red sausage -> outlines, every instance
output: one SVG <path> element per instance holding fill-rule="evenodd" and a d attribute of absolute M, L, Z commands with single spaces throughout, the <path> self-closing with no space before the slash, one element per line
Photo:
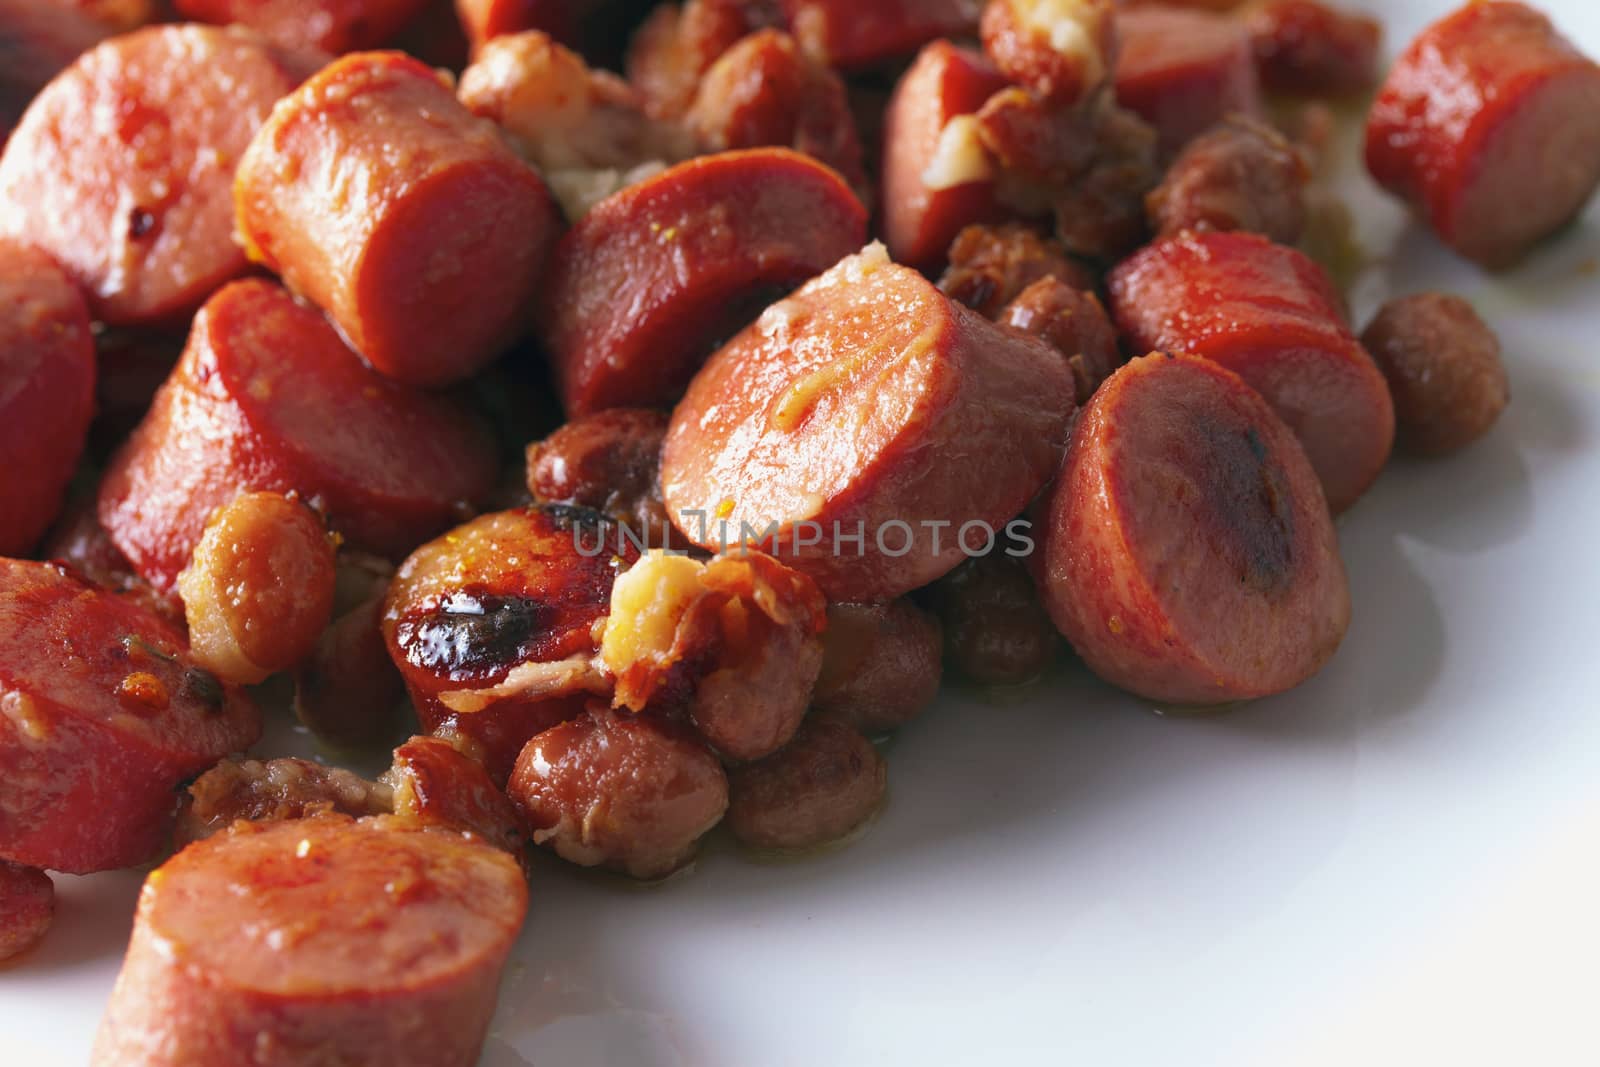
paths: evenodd
<path fill-rule="evenodd" d="M 1370 113 L 1366 138 L 1367 167 L 1379 183 L 1412 205 L 1444 242 L 1466 257 L 1494 270 L 1514 264 L 1535 244 L 1579 215 L 1600 181 L 1600 68 L 1562 36 L 1545 16 L 1519 3 L 1485 2 L 1468 5 L 1425 30 L 1396 62 Z"/>
<path fill-rule="evenodd" d="M 1249 34 L 1239 19 L 1203 11 L 1147 5 L 1120 13 L 1116 25 L 1121 45 L 1114 79 L 1118 103 L 1144 117 L 1159 131 L 1162 150 L 1168 156 L 1231 113 L 1258 114 L 1262 107 Z"/>
<path fill-rule="evenodd" d="M 879 245 L 837 265 L 770 310 L 711 358 L 675 411 L 663 448 L 662 486 L 669 513 L 689 539 L 704 547 L 747 539 L 816 581 L 831 602 L 888 599 L 928 583 L 960 563 L 957 535 L 962 523 L 985 523 L 998 534 L 1054 473 L 1074 405 L 1072 376 L 1061 354 L 1040 340 L 1000 327 L 950 300 L 914 271 L 887 262 Z M 832 541 L 861 531 L 865 543 Z M 982 546 L 981 531 L 973 529 L 971 545 Z M 929 524 L 943 522 L 941 538 Z"/>
<path fill-rule="evenodd" d="M 643 94 L 651 115 L 661 118 L 681 118 L 695 97 L 702 75 L 720 55 L 749 33 L 772 23 L 757 12 L 743 0 L 685 0 L 683 4 L 659 3 L 630 40 L 626 58 L 627 80 Z"/>
<path fill-rule="evenodd" d="M 54 885 L 49 876 L 41 870 L 0 860 L 0 964 L 30 949 L 45 936 L 53 919 L 54 909 Z"/>
<path fill-rule="evenodd" d="M 275 108 L 239 164 L 235 193 L 238 230 L 253 258 L 280 274 L 290 288 L 326 309 L 349 343 L 383 374 L 408 383 L 435 387 L 459 380 L 480 369 L 518 334 L 560 224 L 560 213 L 537 173 L 516 157 L 494 124 L 471 114 L 434 70 L 400 53 L 357 53 L 333 62 Z"/>
<path fill-rule="evenodd" d="M 1333 655 L 1349 623 L 1350 597 L 1334 531 L 1314 474 L 1290 431 L 1240 378 L 1211 361 L 1157 354 L 1133 360 L 1103 385 L 1075 425 L 1065 460 L 1045 509 L 1042 590 L 1056 625 L 1099 677 L 1148 699 L 1183 704 L 1212 704 L 1267 695 L 1293 687 L 1315 673 Z"/>
<path fill-rule="evenodd" d="M 94 403 L 95 352 L 83 295 L 47 255 L 13 241 L 0 238 L 0 465 L 6 473 L 0 480 L 0 555 L 22 556 L 35 545 L 60 510 L 65 490 L 84 446 Z"/>
<path fill-rule="evenodd" d="M 716 342 L 746 324 L 774 295 L 814 276 L 859 247 L 865 238 L 866 211 L 837 172 L 788 149 L 765 148 L 717 154 L 683 163 L 608 197 L 589 211 L 558 244 L 541 301 L 541 327 L 566 412 L 572 418 L 610 407 L 671 405 Z"/>
<path fill-rule="evenodd" d="M 429 0 L 173 0 L 177 13 L 187 19 L 221 25 L 234 24 L 247 26 L 280 45 L 293 48 L 314 48 L 334 55 L 383 45 L 420 13 Z"/>
<path fill-rule="evenodd" d="M 1381 374 L 1346 323 L 1341 298 L 1322 268 L 1299 252 L 1245 232 L 1187 233 L 1155 243 L 1118 267 L 1108 280 L 1113 316 L 1134 349 L 1184 352 L 1210 359 L 1232 370 L 1261 393 L 1299 438 L 1323 484 L 1329 506 L 1335 514 L 1350 506 L 1376 478 L 1391 451 L 1395 426 L 1393 404 Z"/>
<path fill-rule="evenodd" d="M 33 0 L 0 0 L 0 148 L 36 94 L 83 52 L 101 41 L 112 32 L 109 27 L 71 8 Z"/>
<path fill-rule="evenodd" d="M 953 239 L 969 224 L 996 220 L 1001 212 L 995 200 L 993 163 L 977 140 L 975 120 L 957 117 L 974 115 L 992 95 L 1007 87 L 1002 75 L 980 54 L 940 41 L 925 47 L 899 82 L 886 112 L 882 172 L 882 233 L 894 260 L 926 271 L 939 268 Z"/>
<path fill-rule="evenodd" d="M 1340 11 L 1316 0 L 1274 0 L 1250 12 L 1248 22 L 1260 81 L 1266 89 L 1312 96 L 1348 96 L 1370 90 L 1378 80 L 1379 51 L 1382 40 L 1382 25 L 1376 18 Z"/>
<path fill-rule="evenodd" d="M 187 25 L 154 27 L 110 40 L 83 55 L 47 87 L 29 108 L 0 161 L 0 231 L 18 236 L 49 252 L 88 293 L 93 316 L 113 325 L 177 320 L 195 309 L 218 286 L 247 270 L 246 258 L 232 239 L 232 208 L 228 193 L 236 163 L 276 100 L 293 89 L 321 58 L 278 51 L 250 32 Z"/>
<path fill-rule="evenodd" d="M 181 633 L 153 614 L 54 565 L 0 559 L 0 817 L 0 858 L 78 874 L 144 862 L 158 849 L 171 823 L 178 783 L 256 741 L 262 724 L 248 696 L 191 665 Z"/>
<path fill-rule="evenodd" d="M 449 830 L 422 828 L 391 818 L 361 819 L 326 814 L 310 820 L 240 825 L 190 846 L 149 876 L 141 894 L 131 941 L 90 1061 L 98 1067 L 176 1067 L 195 1064 L 250 1064 L 256 1067 L 381 1063 L 394 1067 L 469 1067 L 477 1061 L 495 1004 L 501 973 L 527 912 L 527 889 L 517 865 L 507 854 Z"/>
<path fill-rule="evenodd" d="M 115 458 L 101 485 L 98 514 L 114 541 L 153 586 L 166 592 L 187 562 L 211 512 L 244 490 L 295 491 L 324 511 L 332 527 L 356 547 L 397 558 L 491 491 L 497 474 L 493 443 L 486 431 L 449 400 L 391 382 L 361 364 L 322 317 L 267 281 L 247 280 L 223 288 L 197 315 L 184 355 L 138 430 Z"/>
<path fill-rule="evenodd" d="M 809 54 L 838 69 L 857 69 L 908 56 L 927 44 L 942 38 L 970 38 L 976 36 L 983 0 L 780 0 L 789 28 Z"/>

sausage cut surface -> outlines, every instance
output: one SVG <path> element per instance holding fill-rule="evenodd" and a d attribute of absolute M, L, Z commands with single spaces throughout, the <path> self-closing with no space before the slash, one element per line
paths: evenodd
<path fill-rule="evenodd" d="M 1116 23 L 1120 46 L 1114 81 L 1118 104 L 1141 115 L 1159 131 L 1162 153 L 1169 155 L 1231 113 L 1254 115 L 1261 110 L 1260 94 L 1250 37 L 1241 19 L 1199 10 L 1154 6 L 1120 11 Z"/>

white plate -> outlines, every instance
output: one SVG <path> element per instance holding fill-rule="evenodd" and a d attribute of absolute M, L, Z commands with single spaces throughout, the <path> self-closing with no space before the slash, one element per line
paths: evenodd
<path fill-rule="evenodd" d="M 1493 436 L 1457 459 L 1396 465 L 1340 525 L 1357 607 L 1349 638 L 1331 666 L 1301 690 L 1209 720 L 1164 719 L 1074 669 L 1023 701 L 952 696 L 892 744 L 890 805 L 862 841 L 804 862 L 763 866 L 716 847 L 690 875 L 646 891 L 552 866 L 544 869 L 484 1061 L 487 1067 L 853 1067 L 865 1064 L 1555 1064 L 1600 1062 L 1595 1019 L 1600 757 L 1600 340 L 1600 209 L 1516 274 L 1494 280 L 1453 259 L 1355 172 L 1347 184 L 1374 267 L 1355 287 L 1358 318 L 1389 293 L 1441 286 L 1471 297 L 1503 335 L 1515 400 Z M 42 949 L 0 975 L 0 1062 L 35 1067 L 83 1064 L 123 950 L 139 875 L 58 878 L 58 921 Z M 1452 2 L 1360 3 L 1385 15 L 1392 51 Z M 1600 4 L 1551 0 L 1545 5 L 1590 54 L 1600 54 Z"/>

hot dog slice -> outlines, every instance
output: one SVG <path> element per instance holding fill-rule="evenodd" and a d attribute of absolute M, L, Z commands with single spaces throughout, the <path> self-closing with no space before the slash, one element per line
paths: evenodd
<path fill-rule="evenodd" d="M 0 860 L 0 963 L 29 950 L 45 936 L 53 919 L 54 907 L 54 885 L 49 876 L 41 870 Z"/>
<path fill-rule="evenodd" d="M 111 29 L 91 16 L 70 7 L 30 0 L 0 0 L 0 147 L 4 146 L 11 130 L 38 92 L 83 52 L 98 43 L 111 33 Z"/>
<path fill-rule="evenodd" d="M 619 406 L 666 406 L 676 399 L 714 343 L 745 324 L 773 295 L 817 274 L 860 246 L 865 237 L 865 210 L 841 177 L 817 161 L 787 149 L 763 148 L 715 155 L 685 162 L 597 203 L 567 234 L 556 249 L 541 300 L 541 326 L 563 402 L 569 418 Z"/>
<path fill-rule="evenodd" d="M 1131 361 L 1102 386 L 1076 423 L 1061 471 L 1045 509 L 1042 588 L 1050 615 L 1088 665 L 1105 680 L 1150 700 L 1202 705 L 1263 696 L 1293 687 L 1315 673 L 1334 653 L 1349 623 L 1350 599 L 1335 534 L 1313 472 L 1295 438 L 1255 391 L 1237 376 L 1210 361 L 1156 354 Z"/>
<path fill-rule="evenodd" d="M 1118 103 L 1142 116 L 1159 130 L 1162 152 L 1168 156 L 1231 113 L 1255 115 L 1262 107 L 1250 36 L 1241 20 L 1204 11 L 1160 6 L 1143 6 L 1118 13 L 1117 25 L 1120 47 L 1114 82 Z"/>
<path fill-rule="evenodd" d="M 669 513 L 688 537 L 703 547 L 749 540 L 816 580 L 830 600 L 860 601 L 890 598 L 925 584 L 959 563 L 958 528 L 971 522 L 998 532 L 1046 482 L 1055 469 L 1074 404 L 1072 375 L 1060 354 L 1039 340 L 1002 329 L 950 300 L 913 270 L 889 263 L 880 245 L 841 263 L 770 309 L 708 361 L 674 414 L 663 449 L 662 484 Z M 970 543 L 983 544 L 981 531 L 973 530 Z M 862 542 L 837 540 L 861 532 Z"/>
<path fill-rule="evenodd" d="M 314 67 L 319 58 L 279 51 L 248 31 L 184 25 L 154 27 L 110 40 L 84 54 L 45 89 L 27 111 L 0 161 L 0 230 L 31 242 L 51 254 L 88 293 L 93 316 L 114 325 L 176 320 L 194 310 L 217 287 L 247 269 L 246 258 L 232 240 L 232 209 L 228 193 L 236 163 L 274 104 Z"/>
<path fill-rule="evenodd" d="M 79 290 L 47 255 L 10 240 L 0 238 L 0 465 L 6 472 L 0 480 L 0 555 L 21 556 L 35 545 L 60 509 L 64 492 L 83 449 L 94 405 L 95 355 L 87 308 Z"/>
<path fill-rule="evenodd" d="M 171 822 L 177 783 L 255 741 L 261 729 L 258 712 L 245 694 L 192 665 L 181 634 L 157 616 L 54 565 L 0 559 L 0 785 L 0 857 L 39 867 L 82 874 L 146 861 L 157 849 Z"/>
<path fill-rule="evenodd" d="M 1493 270 L 1513 265 L 1530 247 L 1574 218 L 1589 201 L 1600 179 L 1600 66 L 1579 52 L 1544 15 L 1518 2 L 1471 3 L 1425 30 L 1398 60 L 1374 104 L 1366 131 L 1367 167 L 1378 182 L 1411 204 L 1444 242 L 1463 255 Z"/>
<path fill-rule="evenodd" d="M 177 13 L 187 19 L 221 25 L 234 24 L 245 25 L 284 47 L 317 49 L 334 55 L 384 45 L 426 7 L 429 0 L 173 0 Z"/>
<path fill-rule="evenodd" d="M 983 4 L 980 0 L 780 0 L 788 26 L 808 53 L 835 68 L 857 69 L 910 55 L 922 46 L 942 38 L 975 37 Z"/>
<path fill-rule="evenodd" d="M 1118 267 L 1108 280 L 1113 316 L 1133 348 L 1188 353 L 1217 361 L 1262 393 L 1303 444 L 1335 514 L 1353 504 L 1378 475 L 1390 453 L 1394 437 L 1394 408 L 1381 373 L 1346 324 L 1341 299 L 1323 269 L 1301 253 L 1251 233 L 1187 233 L 1155 243 Z"/>
<path fill-rule="evenodd" d="M 476 1062 L 494 1008 L 500 975 L 525 916 L 528 898 L 521 871 L 507 854 L 456 833 L 383 818 L 357 820 L 326 814 L 311 820 L 240 826 L 190 846 L 149 876 L 141 894 L 133 936 L 90 1062 L 101 1067 L 166 1067 L 202 1063 L 287 1067 L 318 1063 L 377 1063 L 408 1067 L 469 1067 Z"/>
<path fill-rule="evenodd" d="M 1348 13 L 1316 0 L 1272 0 L 1250 11 L 1247 18 L 1260 81 L 1267 89 L 1313 96 L 1347 96 L 1368 91 L 1377 84 L 1379 52 L 1382 41 L 1382 24 L 1376 19 L 1359 13 Z"/>
<path fill-rule="evenodd" d="M 253 258 L 281 275 L 290 288 L 326 309 L 349 343 L 380 371 L 400 381 L 435 387 L 465 378 L 486 364 L 519 332 L 561 218 L 540 177 L 513 153 L 493 124 L 470 113 L 430 67 L 398 53 L 355 53 L 331 64 L 279 104 L 240 160 L 235 190 L 238 230 Z"/>
<path fill-rule="evenodd" d="M 609 680 L 598 680 L 588 664 L 599 650 L 598 621 L 607 614 L 615 575 L 637 558 L 637 547 L 614 525 L 594 512 L 574 507 L 539 506 L 485 515 L 414 551 L 392 581 L 382 623 L 390 655 L 405 680 L 424 730 L 445 736 L 482 761 L 495 781 L 503 783 L 523 746 L 532 735 L 579 712 L 592 687 L 610 696 Z"/>
<path fill-rule="evenodd" d="M 355 546 L 397 559 L 494 487 L 496 464 L 492 439 L 464 410 L 445 398 L 396 384 L 361 364 L 322 317 L 270 282 L 249 279 L 224 288 L 197 314 L 185 353 L 140 427 L 113 461 L 100 488 L 99 516 L 115 542 L 157 590 L 170 590 L 198 542 L 210 513 L 243 490 L 295 491 L 326 513 L 330 526 Z"/>
<path fill-rule="evenodd" d="M 953 239 L 968 225 L 997 219 L 1000 213 L 994 195 L 995 165 L 978 139 L 975 114 L 991 96 L 1007 86 L 1003 77 L 981 54 L 939 40 L 923 49 L 899 82 L 886 112 L 882 172 L 882 233 L 893 259 L 925 271 L 939 267 Z"/>

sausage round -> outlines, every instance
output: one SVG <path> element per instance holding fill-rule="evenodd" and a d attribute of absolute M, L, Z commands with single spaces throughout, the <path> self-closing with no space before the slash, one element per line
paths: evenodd
<path fill-rule="evenodd" d="M 1383 24 L 1370 16 L 1338 10 L 1318 0 L 1273 0 L 1248 12 L 1247 21 L 1261 85 L 1270 90 L 1312 96 L 1350 96 L 1367 91 L 1376 85 Z"/>
<path fill-rule="evenodd" d="M 414 551 L 391 583 L 382 623 L 389 655 L 403 676 L 424 731 L 449 737 L 481 760 L 495 780 L 503 783 L 524 744 L 534 734 L 582 711 L 587 675 L 581 665 L 599 652 L 598 622 L 608 614 L 615 575 L 638 557 L 637 548 L 612 524 L 584 508 L 537 506 L 485 515 Z M 516 684 L 530 669 L 555 668 L 572 661 L 579 682 L 550 689 Z"/>
<path fill-rule="evenodd" d="M 432 68 L 399 53 L 355 53 L 332 63 L 276 106 L 240 161 L 235 188 L 237 228 L 252 259 L 279 273 L 290 288 L 325 309 L 353 348 L 382 373 L 404 382 L 436 387 L 465 378 L 481 368 L 518 335 L 560 225 L 559 211 L 538 175 L 513 153 L 493 123 L 470 114 Z"/>
<path fill-rule="evenodd" d="M 1168 156 L 1231 113 L 1254 115 L 1261 111 L 1261 100 L 1249 34 L 1239 19 L 1206 11 L 1163 7 L 1141 7 L 1119 12 L 1116 22 L 1120 46 L 1114 81 L 1117 103 L 1141 115 L 1159 131 L 1161 151 Z"/>
<path fill-rule="evenodd" d="M 41 870 L 0 860 L 0 964 L 21 954 L 42 940 L 52 922 L 54 911 L 54 885 L 49 876 Z"/>
<path fill-rule="evenodd" d="M 885 115 L 881 205 L 883 238 L 894 260 L 921 270 L 935 270 L 943 263 L 950 244 L 967 225 L 995 220 L 1001 213 L 995 199 L 993 163 L 977 138 L 975 114 L 992 95 L 1007 87 L 1005 79 L 981 54 L 939 40 L 923 49 L 897 85 Z"/>
<path fill-rule="evenodd" d="M 550 848 L 567 861 L 583 866 L 603 866 L 643 880 L 665 877 L 692 859 L 700 838 L 721 819 L 728 806 L 728 781 L 721 764 L 700 739 L 682 725 L 650 713 L 639 714 L 597 707 L 576 719 L 555 726 L 533 737 L 518 759 L 507 791 L 536 844 Z"/>
<path fill-rule="evenodd" d="M 394 383 L 361 364 L 323 317 L 266 280 L 247 280 L 224 287 L 196 316 L 184 354 L 141 425 L 113 460 L 100 487 L 99 517 L 119 548 L 158 591 L 169 591 L 193 552 L 211 512 L 244 490 L 294 491 L 323 510 L 332 528 L 356 546 L 396 559 L 493 490 L 497 464 L 492 436 L 464 410 L 448 399 Z"/>
<path fill-rule="evenodd" d="M 1333 655 L 1349 624 L 1350 597 L 1333 526 L 1302 448 L 1261 397 L 1238 376 L 1208 360 L 1158 354 L 1132 360 L 1104 385 L 1077 420 L 1059 478 L 1045 506 L 1042 590 L 1050 615 L 1089 667 L 1104 679 L 1149 700 L 1207 706 L 1284 691 L 1309 678 Z"/>
<path fill-rule="evenodd" d="M 65 491 L 82 453 L 94 407 L 96 360 L 89 319 L 82 293 L 45 254 L 8 239 L 0 239 L 0 464 L 6 472 L 0 480 L 0 555 L 20 556 L 32 549 L 60 510 Z"/>
<path fill-rule="evenodd" d="M 1515 264 L 1532 246 L 1576 218 L 1600 182 L 1600 68 L 1560 34 L 1547 17 L 1519 2 L 1471 3 L 1424 30 L 1394 65 L 1371 110 L 1366 133 L 1366 162 L 1375 180 L 1414 207 L 1445 243 L 1468 258 L 1494 270 Z"/>
<path fill-rule="evenodd" d="M 708 361 L 674 414 L 663 449 L 662 482 L 667 509 L 688 539 L 703 547 L 748 540 L 816 580 L 830 600 L 859 601 L 891 598 L 927 583 L 955 566 L 961 558 L 960 527 L 975 524 L 997 533 L 1050 478 L 1074 407 L 1071 373 L 1060 354 L 1039 340 L 1001 328 L 948 299 L 915 271 L 888 262 L 880 245 L 841 263 L 772 308 Z"/>
<path fill-rule="evenodd" d="M 923 712 L 937 696 L 942 672 L 943 636 L 938 618 L 904 597 L 892 601 L 870 604 L 835 603 L 828 606 L 822 665 L 811 700 L 814 710 L 848 724 L 868 736 L 883 734 L 903 726 Z"/>
<path fill-rule="evenodd" d="M 0 159 L 0 231 L 30 241 L 53 256 L 86 291 L 94 318 L 116 325 L 177 321 L 200 305 L 218 286 L 247 270 L 247 260 L 232 238 L 233 215 L 229 193 L 235 165 L 274 104 L 316 66 L 321 57 L 280 51 L 248 31 L 191 25 L 152 27 L 110 40 L 84 54 L 48 86 L 31 105 Z"/>
<path fill-rule="evenodd" d="M 832 67 L 853 71 L 910 55 L 924 45 L 942 38 L 970 38 L 976 36 L 981 8 L 980 0 L 779 0 L 789 28 L 807 52 Z"/>
<path fill-rule="evenodd" d="M 811 718 L 787 746 L 763 760 L 733 769 L 729 775 L 728 827 L 740 842 L 755 848 L 787 850 L 814 848 L 844 838 L 868 820 L 881 806 L 886 789 L 886 764 L 874 746 L 850 725 L 834 719 Z"/>
<path fill-rule="evenodd" d="M 1465 299 L 1438 293 L 1420 293 L 1386 302 L 1361 337 L 1385 376 L 1393 397 L 1400 442 L 1410 450 L 1427 455 L 1442 455 L 1461 449 L 1487 433 L 1510 401 L 1510 387 L 1497 336 Z"/>
<path fill-rule="evenodd" d="M 285 47 L 316 49 L 333 55 L 384 45 L 424 9 L 430 0 L 173 0 L 177 13 L 185 19 L 222 25 L 235 24 L 246 26 L 272 41 Z"/>
<path fill-rule="evenodd" d="M 748 322 L 774 295 L 816 275 L 862 245 L 867 220 L 862 205 L 837 173 L 812 159 L 786 149 L 766 148 L 724 153 L 685 162 L 610 196 L 591 209 L 559 242 L 541 299 L 541 325 L 559 392 L 569 418 L 611 407 L 669 405 L 677 398 L 714 343 Z"/>
<path fill-rule="evenodd" d="M 1382 375 L 1345 322 L 1342 300 L 1324 271 L 1305 255 L 1251 233 L 1186 233 L 1153 244 L 1115 269 L 1108 282 L 1114 319 L 1134 349 L 1183 352 L 1207 358 L 1229 368 L 1262 393 L 1298 437 L 1322 483 L 1330 509 L 1337 513 L 1350 506 L 1378 476 L 1390 452 L 1394 435 L 1394 408 Z"/>
<path fill-rule="evenodd" d="M 144 862 L 156 851 L 171 823 L 174 786 L 232 752 L 247 748 L 261 733 L 259 713 L 246 695 L 193 665 L 180 632 L 157 616 L 54 565 L 0 559 L 0 795 L 0 858 L 69 873 L 86 873 Z"/>
<path fill-rule="evenodd" d="M 308 820 L 239 826 L 188 847 L 146 878 L 131 940 L 90 1060 L 97 1067 L 170 1067 L 200 1063 L 248 1063 L 262 1067 L 297 1067 L 311 1063 L 382 1063 L 400 1067 L 469 1067 L 476 1064 L 495 1004 L 502 969 L 524 920 L 529 896 L 520 869 L 507 854 L 449 830 L 422 828 L 390 818 L 354 820 L 328 814 Z"/>
<path fill-rule="evenodd" d="M 943 623 L 947 658 L 963 677 L 981 685 L 1004 686 L 1021 685 L 1038 679 L 1058 659 L 1060 639 L 1026 566 L 1011 557 L 993 552 L 966 562 L 929 588 L 929 597 Z"/>

